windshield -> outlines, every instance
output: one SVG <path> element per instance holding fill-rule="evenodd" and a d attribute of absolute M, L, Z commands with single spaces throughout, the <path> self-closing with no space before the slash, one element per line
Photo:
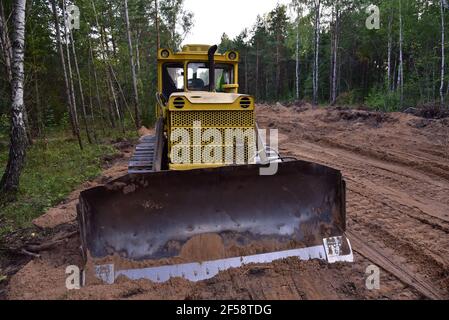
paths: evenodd
<path fill-rule="evenodd" d="M 195 91 L 209 91 L 209 64 L 202 62 L 197 62 L 195 63 L 188 63 L 188 90 Z M 233 83 L 233 69 L 232 65 L 228 64 L 215 64 L 215 90 L 218 92 L 224 92 L 223 85 Z"/>

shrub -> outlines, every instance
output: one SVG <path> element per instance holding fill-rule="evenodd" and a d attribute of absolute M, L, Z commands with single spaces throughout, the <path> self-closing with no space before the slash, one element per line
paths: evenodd
<path fill-rule="evenodd" d="M 400 98 L 399 94 L 395 92 L 373 89 L 366 98 L 365 101 L 366 106 L 374 110 L 388 112 L 398 111 L 400 108 Z"/>

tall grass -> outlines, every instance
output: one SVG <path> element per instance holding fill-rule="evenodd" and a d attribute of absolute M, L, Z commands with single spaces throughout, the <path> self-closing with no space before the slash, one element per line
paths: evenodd
<path fill-rule="evenodd" d="M 90 144 L 85 143 L 84 150 L 80 151 L 77 141 L 63 132 L 57 131 L 48 135 L 46 139 L 37 140 L 27 151 L 26 163 L 21 176 L 19 193 L 16 201 L 0 205 L 0 235 L 17 228 L 30 226 L 33 219 L 41 215 L 49 208 L 57 204 L 67 197 L 69 193 L 84 182 L 98 176 L 101 172 L 101 158 L 113 155 L 118 151 L 108 143 Z M 8 150 L 5 143 L 0 148 L 0 172 L 2 174 L 7 162 Z"/>

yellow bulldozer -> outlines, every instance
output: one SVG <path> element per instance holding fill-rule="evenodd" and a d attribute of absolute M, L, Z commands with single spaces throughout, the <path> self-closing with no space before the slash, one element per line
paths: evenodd
<path fill-rule="evenodd" d="M 87 265 L 93 266 L 94 276 L 112 284 L 120 275 L 132 279 L 147 279 L 157 282 L 164 282 L 175 276 L 195 281 L 213 277 L 220 271 L 252 263 L 269 263 L 275 260 L 296 257 L 303 260 L 320 259 L 330 262 L 353 260 L 352 248 L 345 235 L 345 183 L 339 171 L 319 164 L 284 157 L 277 152 L 276 133 L 270 134 L 269 143 L 264 130 L 257 128 L 254 98 L 246 94 L 239 94 L 238 76 L 239 54 L 233 50 L 219 55 L 217 46 L 187 45 L 179 52 L 163 49 L 158 50 L 158 75 L 155 135 L 142 137 L 130 161 L 128 174 L 109 183 L 81 192 L 77 209 L 82 249 Z"/>

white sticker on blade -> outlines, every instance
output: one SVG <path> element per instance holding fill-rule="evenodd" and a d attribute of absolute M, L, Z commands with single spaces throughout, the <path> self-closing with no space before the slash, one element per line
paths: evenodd
<path fill-rule="evenodd" d="M 343 262 L 353 262 L 353 254 L 351 246 L 349 241 L 346 237 L 340 236 L 335 237 L 323 238 L 323 243 L 327 258 L 328 263 Z"/>
<path fill-rule="evenodd" d="M 95 273 L 96 277 L 108 284 L 113 284 L 115 280 L 114 268 L 114 264 L 107 264 L 103 265 L 96 265 L 95 268 Z"/>

